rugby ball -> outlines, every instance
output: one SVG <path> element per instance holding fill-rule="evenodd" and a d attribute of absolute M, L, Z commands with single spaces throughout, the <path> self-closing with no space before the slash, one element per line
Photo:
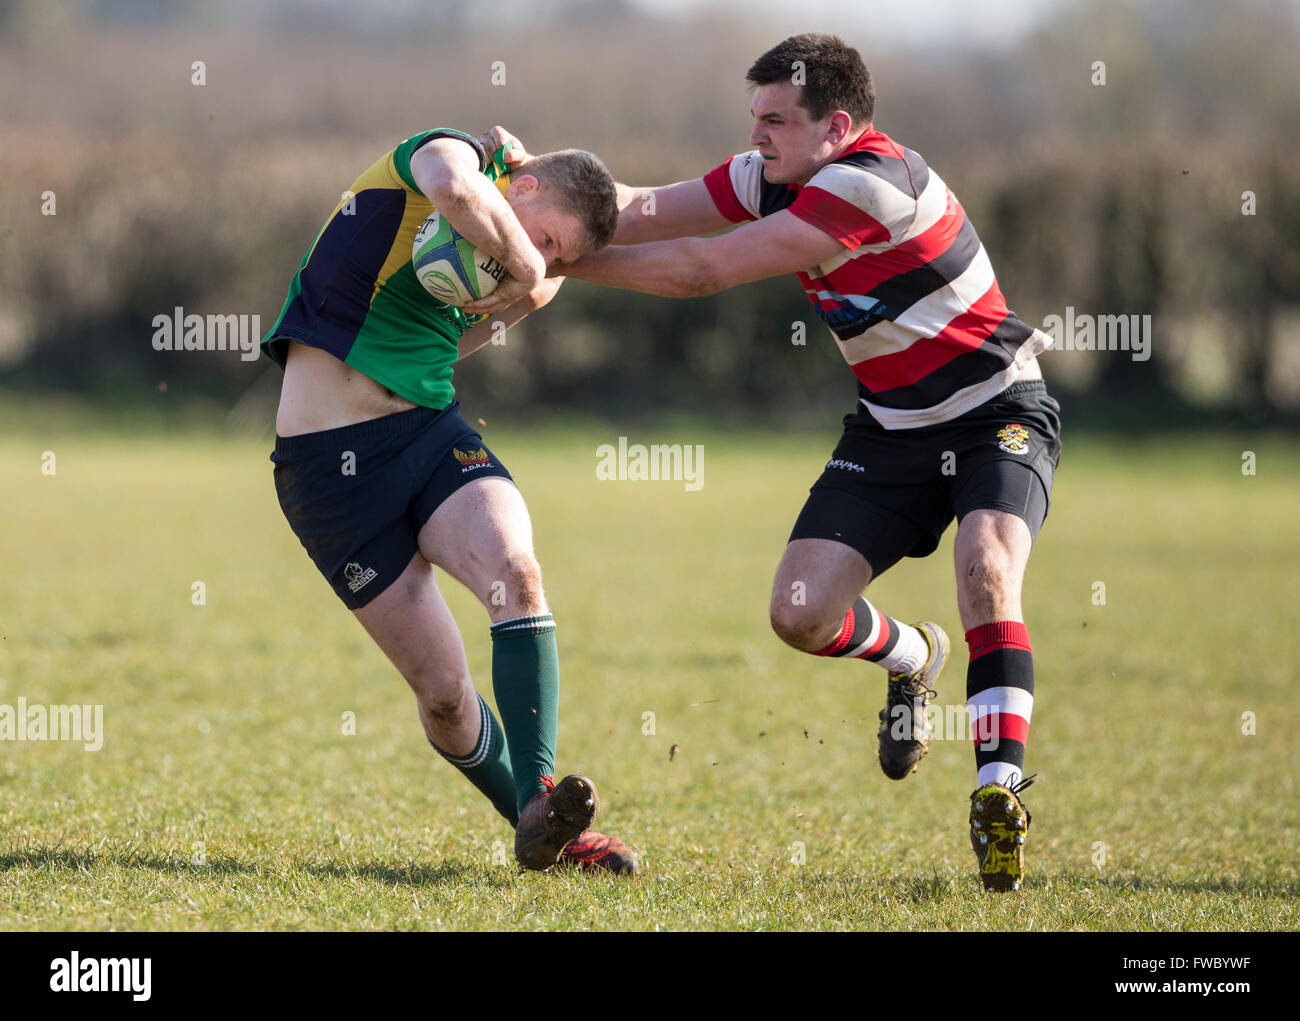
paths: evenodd
<path fill-rule="evenodd" d="M 507 271 L 498 261 L 472 244 L 456 231 L 448 221 L 436 211 L 422 223 L 416 234 L 412 249 L 412 262 L 417 278 L 426 291 L 441 303 L 459 307 L 491 294 Z"/>

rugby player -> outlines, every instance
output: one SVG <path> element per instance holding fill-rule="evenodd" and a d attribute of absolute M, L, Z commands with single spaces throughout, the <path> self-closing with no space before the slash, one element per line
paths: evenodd
<path fill-rule="evenodd" d="M 881 612 L 862 595 L 867 585 L 904 557 L 927 557 L 954 516 L 958 608 L 969 649 L 966 696 L 975 725 L 977 782 L 969 812 L 971 839 L 986 890 L 1019 889 L 1029 817 L 1021 802 L 1024 753 L 1033 700 L 1032 650 L 1021 607 L 1022 581 L 1033 541 L 1044 521 L 1060 450 L 1058 404 L 1047 394 L 1036 357 L 1052 340 L 1009 312 L 980 239 L 951 191 L 921 157 L 874 128 L 874 84 L 858 52 L 833 35 L 805 34 L 787 39 L 760 57 L 746 75 L 753 90 L 751 151 L 733 157 L 700 178 L 657 188 L 618 187 L 621 214 L 615 244 L 566 268 L 569 276 L 674 298 L 703 295 L 746 282 L 794 272 L 856 377 L 859 400 L 796 522 L 775 576 L 770 623 L 783 641 L 809 654 L 874 661 L 887 671 L 886 705 L 880 714 L 879 759 L 886 776 L 900 780 L 916 769 L 932 735 L 925 713 L 949 650 L 949 639 L 935 623 L 904 624 Z M 490 314 L 498 304 L 489 298 L 466 309 Z M 698 237 L 738 223 L 743 225 L 720 236 Z"/>
<path fill-rule="evenodd" d="M 545 598 L 526 507 L 506 468 L 462 417 L 454 397 L 453 372 L 462 335 L 471 347 L 550 301 L 564 276 L 545 273 L 609 243 L 618 223 L 614 181 L 592 154 L 569 149 L 507 164 L 480 139 L 456 130 L 439 129 L 412 135 L 355 179 L 303 258 L 263 349 L 284 371 L 272 460 L 281 509 L 315 565 L 411 687 L 429 744 L 468 779 L 516 829 L 515 854 L 523 868 L 542 870 L 562 861 L 591 871 L 636 872 L 636 858 L 622 841 L 587 829 L 600 802 L 593 781 L 575 773 L 554 784 L 559 670 L 554 621 Z M 478 322 L 426 293 L 410 262 L 415 231 L 434 210 L 509 271 L 497 289 L 509 311 Z M 492 644 L 492 680 L 500 722 L 473 688 L 459 631 L 434 579 L 435 565 L 469 589 L 488 611 Z"/>

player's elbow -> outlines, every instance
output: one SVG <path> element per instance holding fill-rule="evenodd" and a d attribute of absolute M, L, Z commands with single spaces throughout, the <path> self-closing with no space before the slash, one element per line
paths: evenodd
<path fill-rule="evenodd" d="M 412 174 L 424 195 L 437 207 L 444 208 L 462 203 L 469 193 L 470 183 L 460 168 L 432 155 L 422 160 L 412 159 Z M 422 153 L 416 152 L 417 159 Z"/>
<path fill-rule="evenodd" d="M 466 203 L 469 193 L 467 184 L 452 171 L 441 171 L 422 184 L 422 190 L 431 203 L 436 207 L 443 210 L 454 209 Z"/>

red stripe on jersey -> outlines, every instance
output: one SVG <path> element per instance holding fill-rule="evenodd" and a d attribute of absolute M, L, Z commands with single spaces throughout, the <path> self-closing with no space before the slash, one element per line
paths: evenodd
<path fill-rule="evenodd" d="M 864 133 L 844 155 L 856 152 L 869 152 L 901 159 L 904 158 L 904 151 L 902 147 L 882 133 L 873 129 Z"/>
<path fill-rule="evenodd" d="M 851 250 L 864 244 L 887 242 L 891 236 L 887 228 L 854 204 L 820 187 L 808 187 L 800 190 L 799 197 L 788 209 L 791 213 L 832 237 Z"/>
<path fill-rule="evenodd" d="M 1014 740 L 1026 746 L 1029 724 L 1022 716 L 1011 713 L 998 713 L 994 712 L 981 718 L 976 722 L 974 744 L 978 748 L 985 743 L 1001 739 Z"/>
<path fill-rule="evenodd" d="M 994 651 L 1009 648 L 1033 652 L 1027 629 L 1021 621 L 996 621 L 968 630 L 964 635 L 970 649 L 970 657 L 972 661 Z"/>
<path fill-rule="evenodd" d="M 732 222 L 737 223 L 756 219 L 743 206 L 736 195 L 731 180 L 730 167 L 734 157 L 730 157 L 725 163 L 706 174 L 703 180 L 720 214 Z"/>
<path fill-rule="evenodd" d="M 810 276 L 806 271 L 796 271 L 796 276 L 810 302 L 819 309 L 832 309 L 838 307 L 840 303 L 834 298 L 819 298 L 817 291 L 828 290 L 825 286 L 824 278 Z"/>
<path fill-rule="evenodd" d="M 979 348 L 1008 314 L 1002 294 L 995 283 L 965 312 L 952 320 L 933 338 L 919 338 L 904 350 L 871 358 L 853 365 L 853 372 L 866 387 L 874 392 L 912 385 L 964 353 Z"/>
<path fill-rule="evenodd" d="M 964 211 L 949 192 L 949 204 L 947 212 L 935 224 L 918 236 L 881 253 L 864 253 L 835 269 L 825 279 L 830 285 L 827 289 L 843 294 L 868 295 L 873 288 L 897 275 L 907 272 L 934 260 L 948 251 L 960 233 L 966 219 Z"/>

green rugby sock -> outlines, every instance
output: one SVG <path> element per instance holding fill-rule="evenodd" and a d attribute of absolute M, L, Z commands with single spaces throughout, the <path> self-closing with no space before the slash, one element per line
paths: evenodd
<path fill-rule="evenodd" d="M 493 653 L 492 664 L 493 688 L 509 745 L 510 760 L 517 791 L 517 807 L 520 812 L 534 795 L 547 789 L 539 777 L 553 777 L 558 723 L 559 666 L 554 621 L 550 614 L 542 614 L 503 621 L 492 626 Z"/>
<path fill-rule="evenodd" d="M 509 757 L 506 736 L 497 720 L 480 695 L 476 693 L 481 711 L 481 725 L 479 737 L 474 749 L 466 756 L 454 756 L 441 749 L 430 740 L 431 746 L 445 759 L 459 770 L 474 786 L 490 800 L 495 808 L 513 826 L 517 824 L 516 798 L 517 794 Z"/>

